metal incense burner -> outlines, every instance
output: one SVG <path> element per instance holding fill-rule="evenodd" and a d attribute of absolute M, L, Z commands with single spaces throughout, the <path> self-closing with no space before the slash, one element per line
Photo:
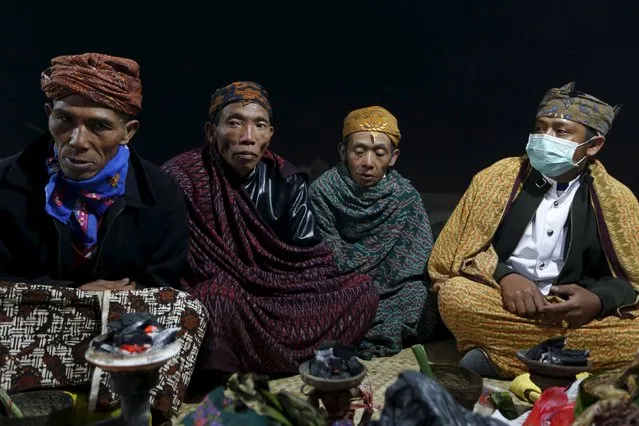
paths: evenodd
<path fill-rule="evenodd" d="M 321 402 L 327 417 L 330 422 L 338 420 L 354 420 L 356 406 L 364 407 L 364 404 L 353 404 L 353 402 L 364 399 L 360 386 L 367 372 L 366 366 L 363 366 L 362 372 L 352 377 L 336 379 L 316 377 L 310 374 L 309 368 L 310 362 L 306 361 L 299 367 L 299 373 L 304 384 L 301 391 L 312 405 L 321 410 L 320 403 Z M 363 415 L 359 425 L 366 424 L 370 418 L 371 413 L 367 411 Z M 307 386 L 312 389 L 307 390 Z"/>
<path fill-rule="evenodd" d="M 180 352 L 181 342 L 177 340 L 159 349 L 150 349 L 146 352 L 135 354 L 110 353 L 102 351 L 96 348 L 108 338 L 111 333 L 105 333 L 95 338 L 85 354 L 86 360 L 91 364 L 109 373 L 114 391 L 118 393 L 120 397 L 121 413 L 120 417 L 99 422 L 94 425 L 99 426 L 149 426 L 151 417 L 150 408 L 150 392 L 158 382 L 160 368 Z"/>

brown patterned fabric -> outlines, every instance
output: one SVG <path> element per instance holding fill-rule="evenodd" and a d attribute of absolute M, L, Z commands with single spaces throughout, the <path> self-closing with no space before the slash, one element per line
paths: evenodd
<path fill-rule="evenodd" d="M 543 341 L 558 336 L 567 336 L 566 347 L 572 349 L 589 349 L 595 372 L 625 366 L 634 359 L 639 343 L 639 318 L 629 319 L 610 316 L 592 321 L 584 326 L 572 329 L 556 327 L 541 326 L 538 322 L 512 314 L 504 309 L 500 290 L 464 277 L 459 276 L 450 279 L 441 289 L 438 296 L 439 308 L 442 320 L 455 336 L 458 348 L 462 354 L 476 347 L 483 348 L 504 378 L 513 378 L 528 371 L 526 366 L 514 356 L 521 349 L 533 347 Z"/>
<path fill-rule="evenodd" d="M 152 391 L 152 406 L 168 416 L 177 414 L 195 366 L 196 357 L 204 335 L 207 319 L 205 310 L 200 303 L 185 293 L 170 288 L 137 290 L 130 292 L 86 292 L 75 289 L 13 283 L 0 283 L 0 387 L 13 393 L 38 388 L 57 388 L 91 384 L 95 377 L 99 377 L 99 384 L 91 395 L 96 404 L 96 412 L 114 409 L 118 403 L 117 397 L 110 389 L 108 374 L 95 369 L 86 362 L 84 355 L 91 339 L 105 331 L 104 317 L 107 322 L 117 319 L 125 312 L 149 312 L 165 327 L 182 327 L 180 334 L 182 345 L 180 354 L 169 361 L 160 371 L 160 382 Z"/>
<path fill-rule="evenodd" d="M 614 119 L 621 109 L 622 105 L 617 105 L 613 107 L 594 97 L 575 90 L 575 82 L 571 82 L 559 88 L 550 89 L 545 95 L 538 107 L 537 118 L 544 117 L 561 118 L 579 123 L 598 131 L 601 135 L 606 135 L 609 131 L 612 125 Z"/>
<path fill-rule="evenodd" d="M 134 60 L 95 53 L 87 53 L 78 55 L 59 56 L 51 60 L 51 67 L 41 73 L 41 88 L 49 99 L 60 99 L 72 95 L 80 95 L 109 108 L 131 115 L 135 115 L 141 110 L 142 100 L 142 88 L 139 76 L 139 66 Z"/>
<path fill-rule="evenodd" d="M 257 103 L 267 110 L 270 118 L 272 119 L 272 110 L 266 90 L 260 85 L 256 83 L 248 81 L 241 81 L 239 82 L 234 82 L 222 88 L 216 90 L 211 97 L 211 101 L 209 111 L 209 117 L 210 121 L 214 120 L 216 115 L 227 105 L 236 102 L 242 102 L 243 105 L 250 103 Z"/>
<path fill-rule="evenodd" d="M 389 137 L 396 147 L 401 139 L 401 134 L 398 125 L 397 119 L 387 110 L 380 106 L 372 106 L 351 111 L 346 117 L 343 124 L 343 128 L 342 139 L 344 140 L 350 135 L 356 132 L 365 131 L 372 131 L 384 133 Z"/>

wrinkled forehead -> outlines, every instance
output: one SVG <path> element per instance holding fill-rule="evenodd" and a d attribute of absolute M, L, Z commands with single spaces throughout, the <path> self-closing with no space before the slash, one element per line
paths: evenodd
<path fill-rule="evenodd" d="M 114 121 L 122 118 L 122 114 L 110 108 L 83 96 L 79 95 L 71 95 L 66 97 L 53 100 L 53 113 L 63 113 L 71 115 L 75 117 L 82 118 L 100 119 L 105 120 Z"/>
<path fill-rule="evenodd" d="M 270 122 L 268 112 L 264 107 L 257 103 L 254 102 L 239 101 L 228 104 L 219 111 L 219 117 L 223 119 L 233 116 L 255 121 L 259 121 L 260 120 Z"/>
<path fill-rule="evenodd" d="M 373 147 L 381 146 L 388 147 L 392 145 L 391 139 L 385 133 L 373 131 L 359 131 L 349 135 L 349 140 L 352 145 L 357 145 Z"/>

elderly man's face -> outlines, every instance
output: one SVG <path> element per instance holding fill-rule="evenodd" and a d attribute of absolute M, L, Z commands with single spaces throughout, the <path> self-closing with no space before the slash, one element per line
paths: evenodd
<path fill-rule="evenodd" d="M 399 150 L 394 148 L 391 140 L 386 134 L 379 132 L 362 131 L 351 134 L 344 143 L 340 145 L 340 154 L 342 161 L 346 162 L 351 176 L 354 181 L 364 188 L 369 188 L 375 186 L 385 175 L 389 167 L 394 165 L 399 154 Z"/>
<path fill-rule="evenodd" d="M 269 145 L 271 139 L 274 133 L 267 110 L 257 103 L 249 103 L 244 105 L 239 101 L 226 106 L 219 112 L 215 123 L 207 123 L 205 129 L 209 142 L 217 147 L 219 153 L 229 166 L 241 177 L 248 175 L 255 169 Z"/>
<path fill-rule="evenodd" d="M 49 130 L 53 137 L 58 156 L 60 167 L 65 176 L 74 180 L 86 180 L 91 178 L 99 172 L 117 152 L 118 146 L 128 144 L 140 125 L 137 120 L 127 120 L 117 112 L 78 95 L 72 95 L 55 101 L 51 104 L 46 104 L 45 109 L 49 118 L 48 125 Z"/>

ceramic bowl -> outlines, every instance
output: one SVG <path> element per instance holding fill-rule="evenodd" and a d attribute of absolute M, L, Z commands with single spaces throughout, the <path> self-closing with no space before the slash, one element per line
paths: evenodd
<path fill-rule="evenodd" d="M 531 379 L 534 383 L 542 389 L 542 391 L 550 387 L 566 387 L 576 380 L 575 376 L 580 373 L 589 371 L 593 366 L 592 360 L 588 360 L 586 366 L 569 366 L 546 363 L 529 359 L 526 355 L 530 349 L 524 349 L 516 352 L 516 357 L 520 360 L 527 366 L 530 373 Z"/>
<path fill-rule="evenodd" d="M 54 390 L 47 390 L 45 391 L 33 391 L 20 393 L 11 395 L 11 398 L 17 407 L 20 408 L 25 417 L 21 418 L 0 418 L 0 425 L 5 426 L 66 426 L 71 424 L 73 409 L 73 401 L 72 396 L 62 391 Z"/>
<path fill-rule="evenodd" d="M 363 371 L 357 375 L 352 377 L 340 379 L 332 379 L 313 376 L 309 372 L 310 361 L 306 361 L 299 366 L 299 373 L 303 382 L 319 391 L 333 392 L 352 389 L 358 387 L 365 377 L 367 370 L 366 366 L 363 366 Z"/>
<path fill-rule="evenodd" d="M 138 354 L 113 354 L 97 350 L 93 346 L 93 342 L 101 343 L 110 335 L 106 333 L 93 339 L 91 344 L 85 354 L 85 357 L 88 362 L 107 372 L 122 372 L 148 370 L 159 368 L 176 355 L 178 355 L 181 348 L 181 343 L 179 339 L 161 349 L 152 349 L 146 352 Z"/>
<path fill-rule="evenodd" d="M 481 376 L 467 368 L 451 364 L 439 364 L 435 363 L 430 365 L 436 381 L 449 392 L 458 403 L 469 410 L 473 410 L 475 404 L 480 398 L 483 388 L 483 380 Z"/>

